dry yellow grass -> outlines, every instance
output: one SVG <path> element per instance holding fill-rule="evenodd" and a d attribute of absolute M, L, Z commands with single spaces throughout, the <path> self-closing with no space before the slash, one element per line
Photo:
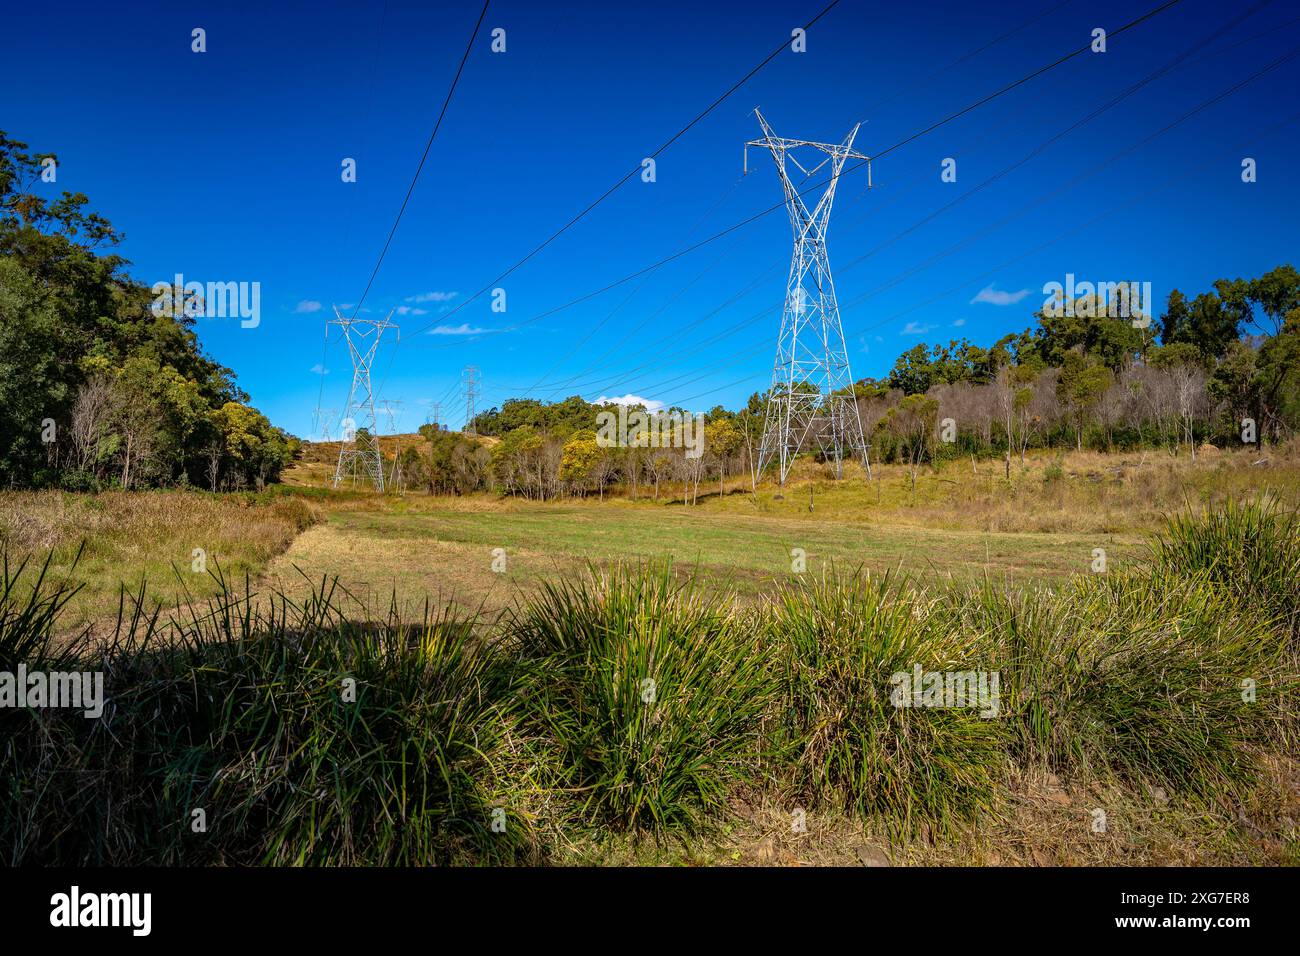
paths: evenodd
<path fill-rule="evenodd" d="M 914 492 L 906 467 L 896 465 L 874 466 L 875 481 L 867 483 L 862 469 L 848 465 L 846 482 L 834 483 L 828 468 L 801 460 L 780 501 L 776 500 L 778 489 L 771 481 L 758 486 L 758 506 L 763 513 L 791 516 L 808 512 L 810 488 L 816 515 L 884 521 L 892 524 L 991 532 L 1130 534 L 1157 529 L 1168 514 L 1234 499 L 1247 500 L 1267 495 L 1291 505 L 1300 505 L 1300 441 L 1281 448 L 1222 451 L 1211 448 L 1192 461 L 1186 450 L 1179 456 L 1153 451 L 1106 455 L 1097 452 L 1033 453 L 1023 463 L 1014 458 L 1009 480 L 1002 460 L 949 460 L 937 468 L 922 468 Z M 731 513 L 753 508 L 747 482 L 743 493 L 718 500 L 716 483 L 707 496 L 702 484 L 700 505 Z"/>
<path fill-rule="evenodd" d="M 206 566 L 240 582 L 246 573 L 256 579 L 270 559 L 286 549 L 300 532 L 320 519 L 320 510 L 301 498 L 287 497 L 260 502 L 246 496 L 219 496 L 187 491 L 172 490 L 141 492 L 108 492 L 93 496 L 52 491 L 0 493 L 0 545 L 13 563 L 26 558 L 38 564 L 52 553 L 51 571 L 56 577 L 85 585 L 71 606 L 70 624 L 115 613 L 121 585 L 133 591 L 144 581 L 146 601 L 168 605 L 189 596 L 204 597 L 215 593 L 218 585 L 209 574 L 193 572 L 196 548 L 202 550 Z M 80 560 L 72 567 L 80 549 Z"/>

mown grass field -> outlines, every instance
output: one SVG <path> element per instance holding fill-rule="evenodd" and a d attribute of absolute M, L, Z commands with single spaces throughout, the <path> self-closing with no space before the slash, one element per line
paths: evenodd
<path fill-rule="evenodd" d="M 669 558 L 705 582 L 751 597 L 767 592 L 792 575 L 793 549 L 803 549 L 808 571 L 829 568 L 903 571 L 921 580 L 967 582 L 986 578 L 1012 586 L 1060 583 L 1072 575 L 1092 573 L 1095 548 L 1104 550 L 1108 570 L 1123 570 L 1140 557 L 1143 542 L 1169 516 L 1227 500 L 1266 496 L 1293 503 L 1300 497 L 1300 459 L 1294 454 L 1208 453 L 1195 462 L 1162 454 L 1037 456 L 1014 464 L 1008 481 L 1002 461 L 958 461 L 920 473 L 915 491 L 904 468 L 878 467 L 873 483 L 852 468 L 845 482 L 830 481 L 818 467 L 803 464 L 783 496 L 766 484 L 754 495 L 741 478 L 729 478 L 723 495 L 715 483 L 702 483 L 692 506 L 682 505 L 682 486 L 663 485 L 657 502 L 645 487 L 634 501 L 627 494 L 547 503 L 480 495 L 462 499 L 431 497 L 415 491 L 378 500 L 356 495 L 327 508 L 327 520 L 306 532 L 268 566 L 269 581 L 298 591 L 325 575 L 335 575 L 360 600 L 385 602 L 393 592 L 420 603 L 426 594 L 470 608 L 503 608 L 550 576 L 572 577 L 587 565 Z M 321 494 L 326 471 L 317 462 L 286 476 Z M 494 550 L 505 551 L 505 573 L 493 571 Z"/>
<path fill-rule="evenodd" d="M 602 565 L 666 558 L 698 574 L 705 583 L 756 596 L 792 576 L 796 549 L 803 549 L 808 570 L 831 566 L 882 571 L 896 569 L 924 578 L 968 580 L 986 575 L 1013 583 L 1053 581 L 1088 569 L 1094 547 L 1107 548 L 1108 559 L 1121 567 L 1140 544 L 1140 535 L 986 532 L 819 518 L 788 518 L 647 505 L 537 504 L 456 508 L 415 499 L 378 510 L 333 510 L 325 522 L 304 532 L 268 569 L 268 576 L 291 590 L 299 569 L 311 580 L 334 574 L 357 596 L 430 595 L 466 606 L 500 607 L 550 577 L 574 577 L 590 562 Z M 505 551 L 504 572 L 493 571 L 496 548 Z"/>
<path fill-rule="evenodd" d="M 753 494 L 744 478 L 730 477 L 721 496 L 716 482 L 702 482 L 692 505 L 683 506 L 680 485 L 664 484 L 656 502 L 650 489 L 559 502 L 525 501 L 484 494 L 461 499 L 429 496 L 418 491 L 379 498 L 360 490 L 332 491 L 327 487 L 331 446 L 314 446 L 278 487 L 258 496 L 176 491 L 91 496 L 53 492 L 0 492 L 0 539 L 12 560 L 54 553 L 53 572 L 84 586 L 69 608 L 76 621 L 115 617 L 121 588 L 166 607 L 209 597 L 219 588 L 210 574 L 192 571 L 195 547 L 233 582 L 245 578 L 301 595 L 311 582 L 334 576 L 359 601 L 386 606 L 393 593 L 409 608 L 447 599 L 466 609 L 500 610 L 552 577 L 574 577 L 588 565 L 670 559 L 704 583 L 753 599 L 791 578 L 794 549 L 803 549 L 807 569 L 899 570 L 927 582 L 991 580 L 1011 586 L 1056 584 L 1092 570 L 1095 548 L 1105 550 L 1108 570 L 1123 570 L 1140 558 L 1143 544 L 1166 517 L 1225 501 L 1272 497 L 1287 505 L 1300 502 L 1300 454 L 1295 451 L 1205 453 L 1196 462 L 1159 453 L 1040 455 L 1014 464 L 1008 481 L 1002 461 L 955 461 L 920 472 L 915 490 L 904 468 L 878 467 L 872 483 L 852 467 L 845 482 L 830 481 L 820 468 L 802 462 L 783 497 L 769 483 Z M 495 549 L 505 550 L 505 573 L 493 571 Z M 85 546 L 74 573 L 71 560 Z"/>

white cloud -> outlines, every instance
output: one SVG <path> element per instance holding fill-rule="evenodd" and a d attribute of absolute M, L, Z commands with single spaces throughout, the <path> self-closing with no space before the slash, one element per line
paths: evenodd
<path fill-rule="evenodd" d="M 442 302 L 449 301 L 457 297 L 459 293 L 455 291 L 446 292 L 442 291 L 433 291 L 406 297 L 404 301 L 420 303 L 429 302 Z"/>
<path fill-rule="evenodd" d="M 313 313 L 321 310 L 322 306 L 321 302 L 313 300 L 301 300 L 294 309 L 295 313 L 300 314 Z"/>
<path fill-rule="evenodd" d="M 965 325 L 966 321 L 964 318 L 959 318 L 953 322 L 953 327 L 960 327 Z"/>
<path fill-rule="evenodd" d="M 971 300 L 971 304 L 980 302 L 1002 306 L 1016 304 L 1030 294 L 1030 289 L 1024 289 L 1014 292 L 995 289 L 992 284 L 983 289 Z"/>
<path fill-rule="evenodd" d="M 472 327 L 463 322 L 460 326 L 451 326 L 439 325 L 430 330 L 428 334 L 433 335 L 475 335 L 493 331 L 490 329 L 478 327 Z"/>
<path fill-rule="evenodd" d="M 395 311 L 399 315 L 405 315 L 409 314 L 414 315 L 423 315 L 428 314 L 428 310 L 407 306 L 398 306 Z"/>
<path fill-rule="evenodd" d="M 662 401 L 648 399 L 630 393 L 623 396 L 602 396 L 594 403 L 598 405 L 610 404 L 632 406 L 639 405 L 644 406 L 648 412 L 655 412 L 665 407 Z"/>
<path fill-rule="evenodd" d="M 314 374 L 329 374 L 329 370 L 321 365 L 322 364 L 318 363 L 312 367 L 310 371 Z"/>
<path fill-rule="evenodd" d="M 901 333 L 903 335 L 924 335 L 934 327 L 930 326 L 923 326 L 913 321 L 906 324 Z"/>

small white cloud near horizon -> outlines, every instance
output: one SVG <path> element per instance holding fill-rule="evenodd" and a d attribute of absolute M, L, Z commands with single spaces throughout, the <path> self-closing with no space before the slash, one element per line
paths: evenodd
<path fill-rule="evenodd" d="M 321 365 L 319 362 L 310 369 L 311 373 L 322 375 L 329 374 L 329 370 Z"/>
<path fill-rule="evenodd" d="M 471 327 L 467 323 L 463 323 L 456 327 L 441 325 L 437 326 L 429 330 L 428 334 L 433 335 L 474 335 L 481 334 L 493 331 L 492 329 L 477 327 Z"/>
<path fill-rule="evenodd" d="M 966 322 L 965 318 L 959 318 L 953 322 L 953 327 L 959 327 L 964 326 Z"/>
<path fill-rule="evenodd" d="M 409 302 L 421 303 L 430 302 L 446 302 L 456 297 L 460 294 L 455 291 L 446 292 L 442 291 L 433 291 L 406 297 L 404 301 Z"/>
<path fill-rule="evenodd" d="M 313 313 L 322 310 L 322 303 L 315 300 L 302 300 L 297 305 L 293 311 L 297 314 Z"/>
<path fill-rule="evenodd" d="M 970 301 L 972 305 L 980 302 L 1002 306 L 1016 304 L 1030 294 L 1030 289 L 1024 289 L 1014 292 L 995 289 L 992 283 L 983 289 Z"/>
<path fill-rule="evenodd" d="M 602 396 L 594 403 L 598 405 L 612 404 L 630 406 L 640 405 L 645 407 L 648 412 L 656 412 L 666 407 L 662 401 L 648 399 L 630 393 L 623 396 Z"/>
<path fill-rule="evenodd" d="M 912 321 L 907 323 L 900 334 L 905 335 L 924 335 L 932 329 L 932 326 L 924 326 Z"/>

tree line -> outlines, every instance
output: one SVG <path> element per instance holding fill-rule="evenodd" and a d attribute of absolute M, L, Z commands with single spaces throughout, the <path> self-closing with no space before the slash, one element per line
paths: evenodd
<path fill-rule="evenodd" d="M 1029 449 L 1066 448 L 1112 451 L 1157 447 L 1192 456 L 1207 442 L 1223 447 L 1286 441 L 1300 428 L 1300 274 L 1284 264 L 1254 279 L 1221 279 L 1191 298 L 1175 288 L 1158 318 L 1117 308 L 1113 289 L 1044 305 L 1033 314 L 1034 326 L 982 348 L 963 338 L 944 345 L 919 344 L 900 355 L 886 378 L 856 381 L 852 390 L 869 448 L 867 463 L 904 463 L 914 482 L 920 466 L 956 456 L 1000 457 L 1009 477 L 1014 459 L 1023 461 Z M 458 433 L 427 431 L 425 446 L 406 449 L 400 468 L 409 485 L 438 493 L 462 494 L 485 489 L 538 500 L 603 494 L 615 484 L 634 496 L 659 497 L 665 482 L 688 504 L 714 482 L 725 493 L 728 478 L 752 470 L 762 433 L 768 393 L 755 393 L 738 412 L 718 406 L 706 413 L 704 455 L 691 459 L 681 447 L 601 447 L 594 430 L 598 414 L 615 406 L 592 404 L 575 395 L 554 403 L 515 398 L 474 417 L 473 430 L 488 441 Z M 684 413 L 676 407 L 658 414 Z"/>
<path fill-rule="evenodd" d="M 866 429 L 884 440 L 878 453 L 914 461 L 954 454 L 1004 455 L 1008 466 L 1030 448 L 1069 447 L 1108 451 L 1157 446 L 1196 457 L 1198 447 L 1207 442 L 1222 447 L 1287 441 L 1300 427 L 1300 274 L 1288 263 L 1253 279 L 1220 279 L 1191 299 L 1176 288 L 1169 293 L 1162 316 L 1118 315 L 1112 299 L 1093 293 L 1070 302 L 1046 304 L 1035 313 L 1036 326 L 981 348 L 964 339 L 940 346 L 919 345 L 900 355 L 886 380 L 861 382 L 854 386 Z"/>
<path fill-rule="evenodd" d="M 27 145 L 0 132 L 0 486 L 85 489 L 189 485 L 217 490 L 252 487 L 275 481 L 298 449 L 298 441 L 249 405 L 232 372 L 203 354 L 194 331 L 195 319 L 182 309 L 157 314 L 151 289 L 128 276 L 128 261 L 110 250 L 124 239 L 108 220 L 89 209 L 86 195 L 64 191 L 53 199 L 58 167 L 55 154 L 27 152 Z"/>

